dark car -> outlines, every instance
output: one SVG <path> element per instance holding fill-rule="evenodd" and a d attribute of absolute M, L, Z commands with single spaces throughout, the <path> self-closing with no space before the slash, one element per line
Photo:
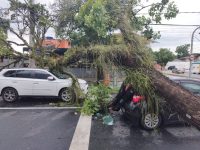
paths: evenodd
<path fill-rule="evenodd" d="M 185 69 L 180 69 L 174 68 L 173 70 L 172 68 L 172 73 L 181 74 L 185 73 Z"/>
<path fill-rule="evenodd" d="M 176 111 L 172 109 L 166 101 L 162 100 L 160 102 L 159 107 L 159 114 L 152 114 L 148 113 L 142 116 L 141 109 L 141 105 L 142 103 L 144 107 L 145 101 L 142 100 L 142 99 L 138 101 L 138 99 L 133 103 L 134 102 L 130 102 L 126 103 L 122 109 L 126 117 L 133 119 L 136 123 L 141 125 L 144 129 L 150 130 L 154 129 L 158 127 L 162 124 L 163 125 L 182 123 L 186 123 L 177 113 Z M 196 80 L 188 79 L 173 79 L 173 81 L 179 84 L 185 88 L 186 89 L 192 92 L 196 95 L 200 96 L 200 81 Z"/>

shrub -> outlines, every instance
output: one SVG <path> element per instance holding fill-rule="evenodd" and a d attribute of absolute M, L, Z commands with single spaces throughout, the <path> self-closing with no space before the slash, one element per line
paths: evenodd
<path fill-rule="evenodd" d="M 110 92 L 111 94 L 111 90 L 110 88 L 103 85 L 103 84 L 99 84 L 97 85 L 93 85 L 89 88 L 88 93 L 84 102 L 83 106 L 81 110 L 82 113 L 88 115 L 93 115 L 97 113 L 98 112 L 103 113 L 107 113 L 108 111 L 107 106 L 109 102 L 111 97 Z"/>

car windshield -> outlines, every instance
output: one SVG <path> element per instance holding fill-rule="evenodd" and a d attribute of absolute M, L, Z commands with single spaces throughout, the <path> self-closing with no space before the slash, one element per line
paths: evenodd
<path fill-rule="evenodd" d="M 66 79 L 70 77 L 64 74 L 62 74 L 57 71 L 53 71 L 55 70 L 51 71 L 50 71 L 53 75 L 60 79 Z"/>

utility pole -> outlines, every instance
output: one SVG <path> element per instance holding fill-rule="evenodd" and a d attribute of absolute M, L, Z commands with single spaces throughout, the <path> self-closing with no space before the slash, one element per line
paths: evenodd
<path fill-rule="evenodd" d="M 200 26 L 198 26 L 193 32 L 191 38 L 191 43 L 190 56 L 190 63 L 189 74 L 189 78 L 191 78 L 192 64 L 192 59 L 193 47 L 194 35 L 197 30 L 200 29 Z"/>

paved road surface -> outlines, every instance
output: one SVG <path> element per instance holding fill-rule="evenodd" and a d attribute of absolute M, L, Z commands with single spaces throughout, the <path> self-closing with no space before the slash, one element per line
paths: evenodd
<path fill-rule="evenodd" d="M 0 150 L 68 150 L 77 124 L 80 115 L 75 115 L 73 110 L 69 110 L 0 110 Z"/>
<path fill-rule="evenodd" d="M 115 122 L 113 126 L 102 125 L 102 121 L 93 120 L 92 124 L 89 150 L 200 150 L 200 131 L 193 127 L 175 126 L 177 127 L 166 127 L 159 130 L 151 131 L 151 132 L 143 130 L 132 123 L 128 121 L 122 117 L 115 117 Z"/>

